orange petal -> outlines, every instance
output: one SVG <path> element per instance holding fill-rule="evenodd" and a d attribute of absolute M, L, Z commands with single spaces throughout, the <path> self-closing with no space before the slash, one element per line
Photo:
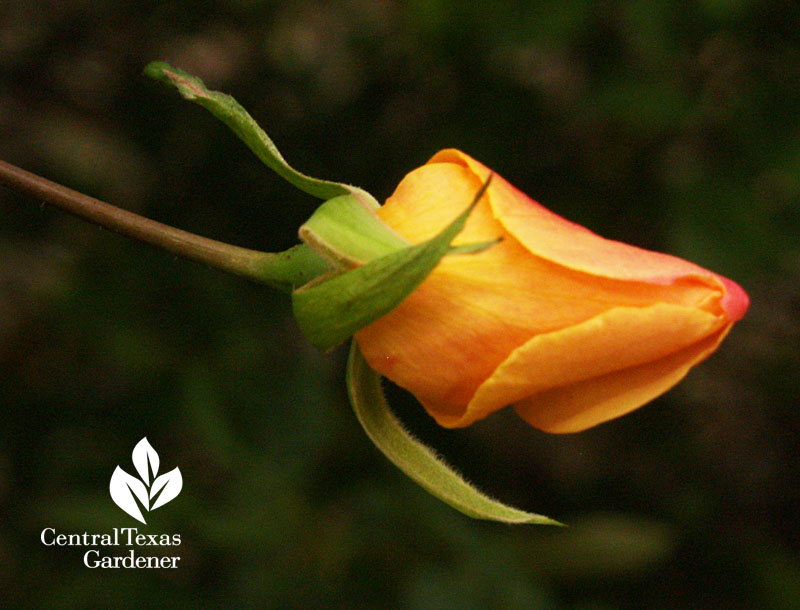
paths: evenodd
<path fill-rule="evenodd" d="M 504 241 L 479 254 L 446 257 L 424 283 L 394 310 L 355 335 L 364 356 L 373 369 L 415 394 L 423 404 L 436 405 L 435 410 L 458 418 L 475 392 L 512 351 L 535 335 L 573 326 L 616 306 L 645 307 L 655 302 L 666 302 L 718 312 L 719 293 L 699 284 L 679 282 L 671 286 L 615 281 L 579 273 L 531 255 L 493 219 L 489 205 L 482 201 L 471 215 L 461 239 L 469 242 L 482 241 L 504 235 Z M 449 163 L 425 165 L 406 176 L 378 214 L 402 235 L 415 243 L 433 236 L 466 207 L 481 183 L 467 168 Z"/>
<path fill-rule="evenodd" d="M 468 206 L 483 183 L 469 168 L 453 163 L 428 164 L 418 168 L 406 175 L 382 207 L 377 210 L 377 214 L 396 231 L 414 244 L 434 237 Z M 492 240 L 500 236 L 504 231 L 501 225 L 495 221 L 485 196 L 471 214 L 455 243 L 465 243 Z"/>
<path fill-rule="evenodd" d="M 439 412 L 434 404 L 423 403 L 440 424 L 447 427 L 458 427 L 468 425 L 507 405 L 520 402 L 534 395 L 658 360 L 701 342 L 720 329 L 724 322 L 714 315 L 698 309 L 663 303 L 641 308 L 616 307 L 579 324 L 556 331 L 535 336 L 512 353 L 479 388 L 463 413 Z"/>
<path fill-rule="evenodd" d="M 603 238 L 581 226 L 566 220 L 543 207 L 500 177 L 495 175 L 489 193 L 490 203 L 496 217 L 503 226 L 533 254 L 571 269 L 606 278 L 662 284 L 671 284 L 679 278 L 691 278 L 720 291 L 724 296 L 721 303 L 729 320 L 736 321 L 744 315 L 749 303 L 746 293 L 735 283 L 692 263 L 676 257 L 639 248 L 620 242 Z M 428 163 L 454 163 L 470 169 L 481 182 L 488 177 L 490 170 L 464 153 L 454 149 L 447 149 L 436 154 Z"/>
<path fill-rule="evenodd" d="M 458 420 L 477 389 L 511 353 L 533 336 L 568 328 L 615 307 L 646 307 L 659 301 L 719 313 L 720 292 L 701 283 L 679 280 L 668 286 L 606 279 L 578 272 L 531 255 L 495 221 L 485 200 L 473 211 L 460 241 L 482 241 L 504 234 L 504 241 L 481 254 L 446 257 L 426 281 L 396 309 L 355 335 L 368 364 L 375 370 L 415 394 L 430 410 Z M 415 243 L 431 237 L 463 210 L 480 186 L 480 179 L 468 168 L 450 162 L 428 164 L 408 174 L 378 213 L 393 228 Z M 436 358 L 435 366 L 429 365 L 432 357 Z"/>
<path fill-rule="evenodd" d="M 715 350 L 731 328 L 730 324 L 705 340 L 658 360 L 584 381 L 542 392 L 528 398 L 515 405 L 516 412 L 532 426 L 551 433 L 561 433 L 578 432 L 623 415 L 656 398 L 681 381 L 692 367 L 706 358 Z"/>

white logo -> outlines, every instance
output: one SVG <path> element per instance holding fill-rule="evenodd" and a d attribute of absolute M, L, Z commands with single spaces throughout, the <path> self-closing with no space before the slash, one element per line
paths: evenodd
<path fill-rule="evenodd" d="M 146 524 L 141 507 L 148 512 L 160 507 L 174 499 L 180 492 L 182 488 L 182 476 L 178 467 L 158 477 L 159 457 L 145 437 L 138 442 L 132 451 L 132 461 L 140 478 L 136 478 L 117 466 L 111 478 L 109 487 L 111 498 L 124 511 L 142 523 Z"/>

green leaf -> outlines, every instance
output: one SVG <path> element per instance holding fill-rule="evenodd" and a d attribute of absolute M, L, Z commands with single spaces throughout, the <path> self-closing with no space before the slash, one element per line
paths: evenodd
<path fill-rule="evenodd" d="M 323 350 L 331 349 L 361 329 L 393 309 L 422 283 L 446 253 L 451 250 L 450 243 L 463 228 L 469 214 L 483 195 L 491 180 L 491 176 L 478 192 L 469 207 L 435 237 L 427 241 L 392 252 L 355 269 L 331 276 L 322 276 L 315 281 L 295 291 L 292 296 L 294 315 L 302 332 L 312 344 Z"/>
<path fill-rule="evenodd" d="M 486 495 L 466 481 L 430 449 L 412 436 L 392 413 L 382 391 L 380 376 L 368 366 L 357 345 L 353 341 L 348 362 L 347 381 L 351 404 L 360 423 L 370 439 L 387 458 L 417 483 L 433 495 L 467 516 L 513 524 L 534 524 L 563 525 L 545 516 L 516 509 Z"/>
<path fill-rule="evenodd" d="M 207 89 L 202 80 L 164 62 L 156 61 L 146 65 L 144 72 L 146 76 L 175 87 L 184 98 L 202 106 L 227 125 L 253 152 L 264 164 L 299 189 L 313 196 L 327 200 L 341 195 L 350 194 L 355 196 L 370 208 L 377 209 L 380 205 L 370 194 L 360 188 L 340 183 L 312 178 L 294 169 L 288 164 L 272 141 L 251 116 L 233 97 L 223 93 Z"/>

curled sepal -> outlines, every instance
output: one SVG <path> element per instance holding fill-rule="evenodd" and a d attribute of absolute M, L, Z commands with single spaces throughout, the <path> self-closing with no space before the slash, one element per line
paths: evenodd
<path fill-rule="evenodd" d="M 368 366 L 355 342 L 352 343 L 347 370 L 347 383 L 350 400 L 355 413 L 364 430 L 375 445 L 389 460 L 430 493 L 464 514 L 474 518 L 517 524 L 563 525 L 545 516 L 513 508 L 487 496 L 465 480 L 429 448 L 413 437 L 392 413 L 382 391 L 380 376 Z"/>
<path fill-rule="evenodd" d="M 364 206 L 354 195 L 344 195 L 329 200 L 322 204 L 298 231 L 300 239 L 337 268 L 351 268 L 365 263 L 376 258 L 407 247 L 411 244 L 383 222 L 373 210 Z"/>
<path fill-rule="evenodd" d="M 345 341 L 356 332 L 392 310 L 422 283 L 445 255 L 454 250 L 450 244 L 464 226 L 469 215 L 485 192 L 491 180 L 487 180 L 468 207 L 436 236 L 422 243 L 393 251 L 352 270 L 321 276 L 292 293 L 293 311 L 299 327 L 311 343 L 320 349 L 328 350 Z M 468 252 L 475 252 L 495 242 L 466 247 Z"/>
<path fill-rule="evenodd" d="M 347 194 L 354 195 L 369 207 L 376 209 L 380 206 L 369 193 L 357 187 L 340 183 L 312 178 L 294 169 L 288 164 L 272 141 L 251 116 L 232 96 L 220 92 L 207 89 L 201 79 L 160 61 L 147 64 L 144 71 L 145 75 L 175 87 L 183 97 L 204 107 L 225 124 L 241 139 L 262 162 L 297 188 L 309 194 L 324 200 Z"/>

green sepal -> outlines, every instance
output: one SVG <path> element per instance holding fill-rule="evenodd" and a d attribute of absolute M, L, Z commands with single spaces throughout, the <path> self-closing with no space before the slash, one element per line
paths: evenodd
<path fill-rule="evenodd" d="M 503 241 L 502 236 L 495 239 L 483 242 L 478 242 L 456 246 L 450 246 L 447 255 L 460 254 L 477 254 Z"/>
<path fill-rule="evenodd" d="M 386 457 L 413 480 L 433 495 L 469 517 L 514 524 L 564 525 L 548 517 L 514 508 L 488 496 L 463 479 L 455 470 L 440 458 L 433 451 L 410 434 L 392 412 L 384 396 L 381 385 L 381 377 L 369 367 L 354 340 L 351 347 L 347 370 L 347 385 L 351 404 L 358 420 L 369 438 Z"/>
<path fill-rule="evenodd" d="M 310 219 L 299 228 L 300 239 L 327 260 L 337 269 L 350 269 L 399 250 L 406 248 L 411 244 L 380 219 L 376 213 L 362 204 L 358 199 L 351 195 L 345 195 L 326 201 L 316 210 Z M 447 254 L 472 254 L 477 253 L 499 242 L 501 238 L 493 240 L 450 247 Z"/>
<path fill-rule="evenodd" d="M 388 254 L 408 247 L 410 243 L 398 234 L 380 219 L 374 210 L 368 208 L 357 198 L 352 195 L 344 195 L 325 201 L 299 229 L 300 239 L 307 244 L 339 268 L 351 268 Z"/>
<path fill-rule="evenodd" d="M 359 330 L 392 310 L 424 281 L 445 254 L 451 250 L 450 243 L 462 229 L 470 213 L 482 196 L 491 180 L 491 176 L 479 190 L 470 206 L 436 236 L 430 240 L 392 252 L 349 271 L 323 276 L 293 292 L 292 297 L 294 315 L 301 330 L 313 345 L 323 350 L 328 350 L 343 342 Z"/>
<path fill-rule="evenodd" d="M 340 183 L 312 178 L 294 169 L 288 164 L 272 141 L 251 116 L 232 96 L 220 92 L 207 89 L 201 79 L 159 60 L 148 64 L 143 71 L 146 76 L 175 87 L 184 98 L 202 106 L 223 122 L 241 139 L 262 162 L 297 188 L 311 195 L 324 200 L 347 194 L 354 195 L 367 206 L 376 209 L 380 205 L 369 193 L 357 187 Z"/>
<path fill-rule="evenodd" d="M 285 251 L 274 253 L 260 253 L 247 269 L 247 277 L 264 283 L 283 292 L 290 293 L 295 289 L 310 282 L 316 278 L 330 272 L 332 268 L 327 260 L 306 244 L 298 244 Z"/>

